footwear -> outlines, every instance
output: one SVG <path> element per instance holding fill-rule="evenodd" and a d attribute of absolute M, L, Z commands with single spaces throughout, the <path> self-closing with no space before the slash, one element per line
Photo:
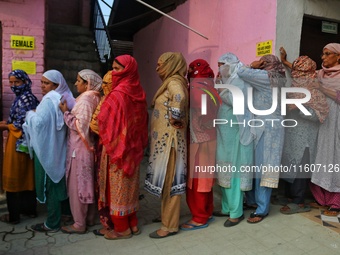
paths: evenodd
<path fill-rule="evenodd" d="M 229 217 L 230 215 L 229 214 L 225 214 L 220 211 L 215 211 L 211 214 L 214 216 L 219 217 Z"/>
<path fill-rule="evenodd" d="M 132 237 L 132 234 L 130 233 L 126 235 L 124 235 L 120 233 L 113 230 L 108 232 L 104 235 L 104 237 L 105 239 L 112 240 L 127 239 Z"/>
<path fill-rule="evenodd" d="M 63 226 L 61 229 L 61 230 L 63 233 L 72 234 L 84 234 L 86 233 L 86 229 L 83 231 L 77 230 L 73 225 L 69 225 L 67 226 Z"/>
<path fill-rule="evenodd" d="M 157 230 L 149 234 L 150 239 L 151 238 L 158 239 L 164 238 L 175 235 L 179 232 L 168 232 L 168 234 L 164 236 L 160 236 L 157 232 Z"/>
<path fill-rule="evenodd" d="M 340 213 L 340 209 L 332 208 L 331 207 L 328 209 L 323 211 L 323 215 L 328 216 L 335 217 L 339 215 Z"/>
<path fill-rule="evenodd" d="M 230 227 L 234 226 L 238 224 L 244 219 L 244 215 L 242 215 L 238 218 L 236 219 L 239 220 L 235 222 L 231 221 L 229 220 L 231 219 L 227 219 L 224 224 L 224 227 Z"/>
<path fill-rule="evenodd" d="M 110 230 L 104 229 L 97 229 L 92 231 L 95 235 L 99 236 L 103 236 Z M 105 233 L 102 233 L 103 230 Z"/>
<path fill-rule="evenodd" d="M 10 224 L 14 224 L 13 225 L 20 223 L 20 219 L 15 221 L 10 221 L 9 218 L 10 218 L 9 214 L 5 214 L 0 216 L 0 221 L 3 222 Z"/>
<path fill-rule="evenodd" d="M 208 223 L 199 225 L 196 225 L 192 223 L 188 223 L 191 221 L 187 222 L 181 225 L 180 228 L 180 229 L 184 231 L 188 231 L 200 229 L 208 227 L 209 225 Z M 185 225 L 188 226 L 190 227 L 184 227 Z"/>
<path fill-rule="evenodd" d="M 55 229 L 51 229 L 44 225 L 46 224 L 42 223 L 38 223 L 40 224 L 32 225 L 31 228 L 32 230 L 37 232 L 48 233 L 54 233 L 59 231 L 61 229 L 59 228 Z"/>
<path fill-rule="evenodd" d="M 307 212 L 311 211 L 311 210 L 310 206 L 309 206 L 302 204 L 289 203 L 280 209 L 280 212 L 284 214 L 291 214 Z"/>
<path fill-rule="evenodd" d="M 249 219 L 248 217 L 247 222 L 253 224 L 261 222 L 268 214 L 264 215 L 256 214 L 254 211 L 252 214 L 251 212 Z"/>

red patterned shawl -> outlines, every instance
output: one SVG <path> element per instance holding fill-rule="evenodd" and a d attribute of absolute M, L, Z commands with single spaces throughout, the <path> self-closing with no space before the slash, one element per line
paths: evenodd
<path fill-rule="evenodd" d="M 119 72 L 112 71 L 112 81 L 113 89 L 106 97 L 102 105 L 98 115 L 99 135 L 108 155 L 109 155 L 111 164 L 116 164 L 118 169 L 123 169 L 128 176 L 131 176 L 139 165 L 143 157 L 144 149 L 147 145 L 148 141 L 148 119 L 146 97 L 145 93 L 140 83 L 137 63 L 135 59 L 128 55 L 121 55 L 115 59 L 125 67 L 123 71 Z"/>

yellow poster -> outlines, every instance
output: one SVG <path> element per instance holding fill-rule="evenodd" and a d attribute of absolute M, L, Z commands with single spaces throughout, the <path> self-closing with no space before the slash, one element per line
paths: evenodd
<path fill-rule="evenodd" d="M 20 49 L 33 50 L 35 47 L 35 38 L 31 36 L 25 36 L 11 35 L 11 39 L 10 44 L 11 44 L 11 48 Z"/>
<path fill-rule="evenodd" d="M 267 40 L 269 41 L 261 42 L 257 43 L 256 46 L 256 56 L 258 57 L 263 56 L 268 54 L 272 54 L 272 40 Z"/>
<path fill-rule="evenodd" d="M 16 69 L 20 69 L 23 70 L 28 74 L 36 74 L 36 62 L 30 61 L 24 61 L 12 60 L 12 70 Z"/>

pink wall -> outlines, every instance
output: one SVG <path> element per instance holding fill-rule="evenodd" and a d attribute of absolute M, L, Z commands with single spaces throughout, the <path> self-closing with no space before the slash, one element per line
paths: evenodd
<path fill-rule="evenodd" d="M 2 27 L 2 92 L 3 114 L 3 119 L 6 119 L 9 113 L 9 109 L 15 97 L 9 86 L 8 78 L 8 74 L 12 69 L 12 60 L 31 61 L 35 61 L 37 74 L 35 75 L 29 75 L 33 83 L 32 89 L 34 94 L 41 98 L 40 79 L 44 69 L 44 46 L 45 24 L 45 0 L 36 0 L 22 1 L 15 0 L 7 2 L 0 1 L 0 20 Z M 31 36 L 35 37 L 35 50 L 19 50 L 10 48 L 10 39 L 11 35 L 18 35 Z"/>
<path fill-rule="evenodd" d="M 177 51 L 182 52 L 188 63 L 198 58 L 206 59 L 210 64 L 215 72 L 217 71 L 217 61 L 220 56 L 227 52 L 232 52 L 236 54 L 243 63 L 248 64 L 256 58 L 256 43 L 269 40 L 273 40 L 273 53 L 275 48 L 276 30 L 276 1 L 270 0 L 222 0 L 211 0 L 207 1 L 189 0 L 173 11 L 170 15 L 210 38 L 207 40 L 179 25 L 170 19 L 163 17 L 137 33 L 134 38 L 134 55 L 138 62 L 142 85 L 143 85 L 147 92 L 148 102 L 150 103 L 161 82 L 155 71 L 157 60 L 162 53 L 168 51 Z"/>

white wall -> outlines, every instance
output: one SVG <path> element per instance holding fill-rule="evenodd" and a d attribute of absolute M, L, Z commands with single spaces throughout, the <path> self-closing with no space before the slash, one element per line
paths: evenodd
<path fill-rule="evenodd" d="M 340 0 L 277 0 L 277 21 L 276 34 L 277 42 L 275 51 L 277 56 L 279 56 L 279 47 L 282 46 L 287 50 L 288 56 L 288 60 L 292 61 L 299 56 L 300 43 L 303 17 L 304 14 L 340 21 Z"/>

